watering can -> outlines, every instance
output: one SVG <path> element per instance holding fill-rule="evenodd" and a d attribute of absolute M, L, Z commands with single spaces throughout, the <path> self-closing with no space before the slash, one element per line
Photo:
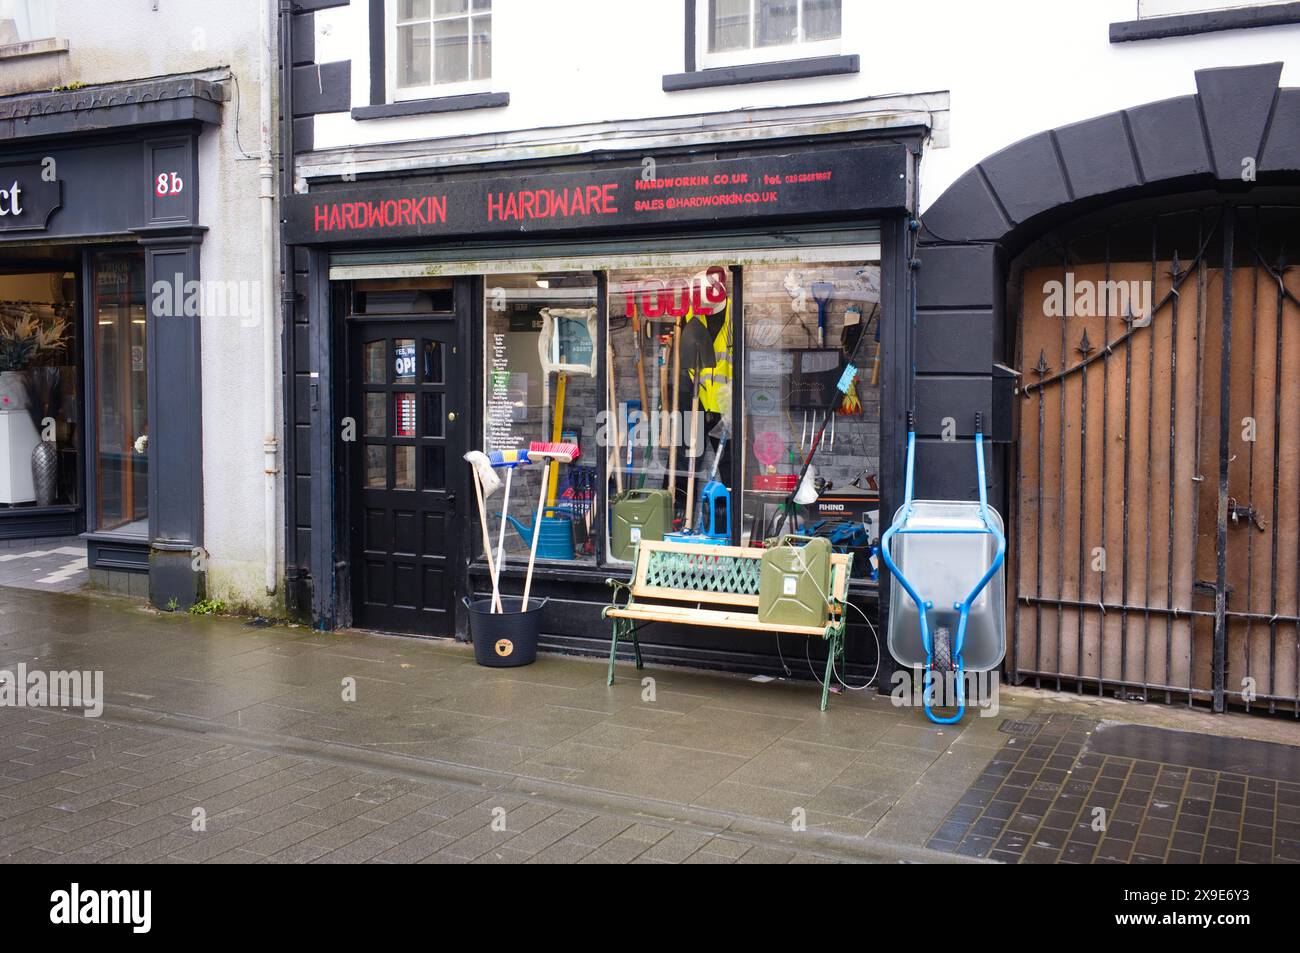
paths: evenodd
<path fill-rule="evenodd" d="M 553 506 L 544 508 L 540 524 L 540 535 L 537 546 L 537 557 L 547 559 L 571 560 L 575 558 L 575 549 L 573 536 L 572 511 L 569 506 Z M 505 517 L 528 547 L 532 546 L 534 527 L 525 524 L 513 516 Z M 557 513 L 566 514 L 561 516 L 551 515 Z"/>

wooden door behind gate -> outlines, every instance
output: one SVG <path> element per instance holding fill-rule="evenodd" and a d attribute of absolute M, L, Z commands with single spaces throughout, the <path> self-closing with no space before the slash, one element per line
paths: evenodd
<path fill-rule="evenodd" d="M 1159 700 L 1209 700 L 1218 711 L 1228 702 L 1300 712 L 1300 392 L 1300 269 L 1287 268 L 1283 245 L 1300 246 L 1300 210 L 1252 207 L 1226 212 L 1218 207 L 1128 223 L 1122 232 L 1059 245 L 1061 264 L 1024 269 L 1018 344 L 1021 384 L 1015 491 L 1013 644 L 1007 662 L 1013 680 Z"/>

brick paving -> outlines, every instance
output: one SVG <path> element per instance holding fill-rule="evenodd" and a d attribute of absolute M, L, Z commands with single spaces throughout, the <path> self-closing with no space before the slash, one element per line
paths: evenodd
<path fill-rule="evenodd" d="M 611 687 L 600 661 L 545 655 L 522 669 L 484 669 L 464 644 L 353 632 L 330 632 L 156 612 L 117 597 L 72 595 L 0 587 L 0 669 L 102 672 L 104 716 L 92 719 L 67 710 L 0 707 L 0 861 L 367 863 L 639 863 L 984 862 L 1105 859 L 1131 841 L 1130 859 L 1183 860 L 1191 831 L 1203 859 L 1251 860 L 1269 845 L 1272 860 L 1291 860 L 1296 836 L 1294 777 L 1246 779 L 1240 795 L 1236 769 L 1214 761 L 1254 752 L 1252 764 L 1267 766 L 1274 750 L 1295 743 L 1294 723 L 1009 688 L 1002 691 L 996 718 L 972 712 L 959 726 L 932 726 L 919 710 L 873 692 L 842 693 L 821 713 L 815 682 L 793 679 L 757 683 L 743 677 L 671 668 L 621 671 Z M 1072 805 L 1077 825 L 1085 803 L 1122 781 L 1111 842 L 1069 832 L 1055 857 L 1040 849 Z M 1134 802 L 1153 764 L 1158 782 L 1184 780 L 1187 794 L 1168 830 L 1163 797 Z M 1109 732 L 1109 750 L 1085 751 L 1079 736 L 1103 720 L 1132 730 Z M 1158 756 L 1147 750 L 1163 724 L 1182 740 Z M 1274 842 L 1259 844 L 1269 794 Z M 1034 813 L 1049 793 L 1060 810 Z M 1210 810 L 1204 830 L 1194 830 L 1203 807 Z M 1023 736 L 999 728 L 1029 724 Z M 1101 762 L 1067 764 L 1082 754 Z M 1152 839 L 1168 834 L 1163 853 Z"/>
<path fill-rule="evenodd" d="M 1262 863 L 1300 864 L 1300 748 L 1240 740 L 1228 748 L 1182 732 L 1145 733 L 1139 741 L 1144 758 L 1097 751 L 1101 725 L 1096 719 L 1060 714 L 1031 716 L 1023 724 L 1037 727 L 1027 736 L 1015 737 L 996 755 L 927 843 L 931 848 L 1011 863 L 1130 863 L 1137 864 Z M 1107 730 L 1127 733 L 1129 725 Z M 1207 767 L 1188 765 L 1190 759 Z"/>
<path fill-rule="evenodd" d="M 16 863 L 835 863 L 851 859 L 823 852 L 776 849 L 736 833 L 691 829 L 608 812 L 596 812 L 447 781 L 423 780 L 355 768 L 324 759 L 287 755 L 84 717 L 55 710 L 0 708 L 0 861 Z"/>

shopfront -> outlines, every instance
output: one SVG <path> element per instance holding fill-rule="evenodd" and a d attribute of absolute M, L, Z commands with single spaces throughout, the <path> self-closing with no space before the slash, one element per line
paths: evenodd
<path fill-rule="evenodd" d="M 204 125 L 220 121 L 221 88 L 204 79 L 178 78 L 9 97 L 0 106 L 4 142 L 0 165 L 0 539 L 83 536 L 93 581 L 113 590 L 189 605 L 202 585 L 192 567 L 193 550 L 202 544 L 197 315 L 171 306 L 176 295 L 157 293 L 196 281 L 202 228 L 198 223 L 197 143 Z"/>
<path fill-rule="evenodd" d="M 637 156 L 565 167 L 502 168 L 440 177 L 315 182 L 286 202 L 286 234 L 306 267 L 294 346 L 296 467 L 299 559 L 312 578 L 313 620 L 320 626 L 351 625 L 430 636 L 466 635 L 463 599 L 492 589 L 465 451 L 508 452 L 539 442 L 575 444 L 581 453 L 545 486 L 539 465 L 509 470 L 509 492 L 488 497 L 486 539 L 503 557 L 501 589 L 519 593 L 534 534 L 539 545 L 533 593 L 547 598 L 543 645 L 560 651 L 608 652 L 608 627 L 598 617 L 610 594 L 605 579 L 630 573 L 634 541 L 673 532 L 740 545 L 759 543 L 779 531 L 821 533 L 855 558 L 848 673 L 869 675 L 876 663 L 877 588 L 870 545 L 900 461 L 880 447 L 901 445 L 887 350 L 908 322 L 908 254 L 917 142 L 844 140 L 714 154 Z M 641 634 L 650 659 L 808 676 L 807 646 L 759 634 L 661 628 Z M 816 502 L 790 509 L 795 479 L 815 443 Z M 835 400 L 834 385 L 850 362 L 861 370 L 847 396 Z"/>

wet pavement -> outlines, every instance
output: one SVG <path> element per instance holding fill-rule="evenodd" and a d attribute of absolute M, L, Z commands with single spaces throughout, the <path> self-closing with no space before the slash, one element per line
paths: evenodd
<path fill-rule="evenodd" d="M 746 862 L 1114 860 L 1295 861 L 1297 783 L 1289 777 L 1300 733 L 1297 722 L 1004 688 L 996 718 L 970 714 L 960 726 L 941 727 L 873 692 L 836 694 L 823 714 L 815 682 L 753 681 L 741 676 L 620 665 L 615 685 L 605 686 L 603 661 L 547 656 L 522 669 L 482 669 L 466 645 L 353 632 L 326 633 L 151 610 L 117 597 L 0 589 L 0 670 L 102 670 L 106 705 L 99 719 L 53 709 L 0 707 L 0 859 L 11 861 Z M 1130 724 L 1178 730 L 1177 741 L 1112 734 Z M 1212 759 L 1242 746 L 1215 740 L 1241 736 L 1259 744 L 1241 764 Z M 1101 831 L 1092 831 L 1095 807 L 1114 808 Z M 1267 843 L 1263 843 L 1265 797 L 1271 797 Z"/>

